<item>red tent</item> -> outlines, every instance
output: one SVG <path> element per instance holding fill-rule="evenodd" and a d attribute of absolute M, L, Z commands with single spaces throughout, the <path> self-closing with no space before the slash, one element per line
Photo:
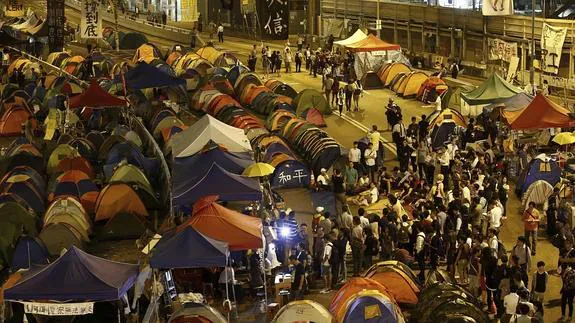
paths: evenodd
<path fill-rule="evenodd" d="M 303 114 L 303 118 L 308 122 L 318 127 L 325 127 L 326 125 L 325 120 L 322 115 L 320 111 L 315 108 L 310 108 L 306 110 L 305 110 Z"/>
<path fill-rule="evenodd" d="M 371 34 L 368 37 L 357 42 L 346 46 L 350 51 L 355 52 L 363 52 L 380 51 L 393 50 L 397 50 L 402 49 L 400 45 L 388 43 L 382 40 Z"/>
<path fill-rule="evenodd" d="M 216 203 L 218 196 L 207 196 L 197 201 L 194 205 L 191 217 L 177 228 L 178 233 L 189 225 L 199 232 L 213 239 L 221 241 L 227 242 L 231 251 L 254 249 L 262 248 L 262 224 L 261 219 L 245 215 L 235 211 L 226 208 Z"/>
<path fill-rule="evenodd" d="M 93 80 L 90 85 L 83 93 L 73 97 L 69 99 L 69 104 L 70 108 L 79 108 L 83 107 L 100 108 L 111 107 L 124 106 L 126 105 L 126 101 L 115 96 L 109 93 L 104 90 L 98 85 L 97 81 Z"/>
<path fill-rule="evenodd" d="M 514 119 L 510 125 L 513 130 L 543 129 L 552 128 L 559 128 L 572 127 L 574 120 L 569 115 L 570 111 L 565 108 L 550 100 L 541 94 L 537 94 L 528 106 L 521 111 L 519 116 Z"/>

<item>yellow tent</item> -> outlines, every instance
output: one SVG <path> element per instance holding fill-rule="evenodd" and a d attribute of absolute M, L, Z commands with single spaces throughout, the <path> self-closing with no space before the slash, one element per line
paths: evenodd
<path fill-rule="evenodd" d="M 144 44 L 137 49 L 133 58 L 133 63 L 137 63 L 138 62 L 143 61 L 149 64 L 149 63 L 155 59 L 157 59 L 161 56 L 158 49 L 153 46 L 154 45 L 148 44 Z"/>
<path fill-rule="evenodd" d="M 409 74 L 411 72 L 411 68 L 408 66 L 402 63 L 392 63 L 385 71 L 381 77 L 380 75 L 380 79 L 381 79 L 384 86 L 390 86 L 391 83 L 395 76 L 401 73 Z"/>
<path fill-rule="evenodd" d="M 47 173 L 52 174 L 56 172 L 56 169 L 61 160 L 71 157 L 81 157 L 80 153 L 73 147 L 67 144 L 61 144 L 53 150 L 48 160 L 47 167 Z"/>
<path fill-rule="evenodd" d="M 405 97 L 411 97 L 417 95 L 418 92 L 421 86 L 428 78 L 427 74 L 423 72 L 418 71 L 414 71 L 407 75 L 402 81 L 396 92 L 399 95 Z"/>

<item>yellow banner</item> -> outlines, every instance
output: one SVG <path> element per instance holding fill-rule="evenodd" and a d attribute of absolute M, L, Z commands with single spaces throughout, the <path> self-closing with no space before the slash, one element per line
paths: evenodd
<path fill-rule="evenodd" d="M 21 0 L 6 0 L 5 5 L 5 15 L 8 17 L 21 17 L 25 15 L 24 7 Z"/>
<path fill-rule="evenodd" d="M 197 4 L 197 0 L 181 0 L 181 4 L 180 8 L 181 12 L 181 21 L 186 22 L 193 22 L 198 20 Z"/>

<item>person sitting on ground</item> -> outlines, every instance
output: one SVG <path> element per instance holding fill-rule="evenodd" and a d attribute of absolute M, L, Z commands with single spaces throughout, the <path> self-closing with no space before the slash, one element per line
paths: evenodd
<path fill-rule="evenodd" d="M 376 185 L 374 183 L 370 183 L 370 185 L 369 189 L 359 193 L 359 195 L 352 200 L 352 204 L 353 203 L 359 206 L 368 206 L 377 202 L 379 198 L 379 192 Z"/>
<path fill-rule="evenodd" d="M 317 185 L 317 188 L 326 190 L 329 189 L 330 181 L 330 177 L 327 173 L 327 171 L 325 168 L 321 168 L 320 172 L 320 176 L 319 174 L 316 181 Z"/>

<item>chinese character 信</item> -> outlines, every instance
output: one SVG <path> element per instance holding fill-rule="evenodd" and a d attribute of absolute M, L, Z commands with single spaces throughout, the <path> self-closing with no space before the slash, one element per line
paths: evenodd
<path fill-rule="evenodd" d="M 279 175 L 279 180 L 280 184 L 284 184 L 291 180 L 291 175 L 287 174 L 284 174 L 283 170 Z"/>
<path fill-rule="evenodd" d="M 268 9 L 270 7 L 276 3 L 279 5 L 284 6 L 287 4 L 287 0 L 266 0 Z"/>

